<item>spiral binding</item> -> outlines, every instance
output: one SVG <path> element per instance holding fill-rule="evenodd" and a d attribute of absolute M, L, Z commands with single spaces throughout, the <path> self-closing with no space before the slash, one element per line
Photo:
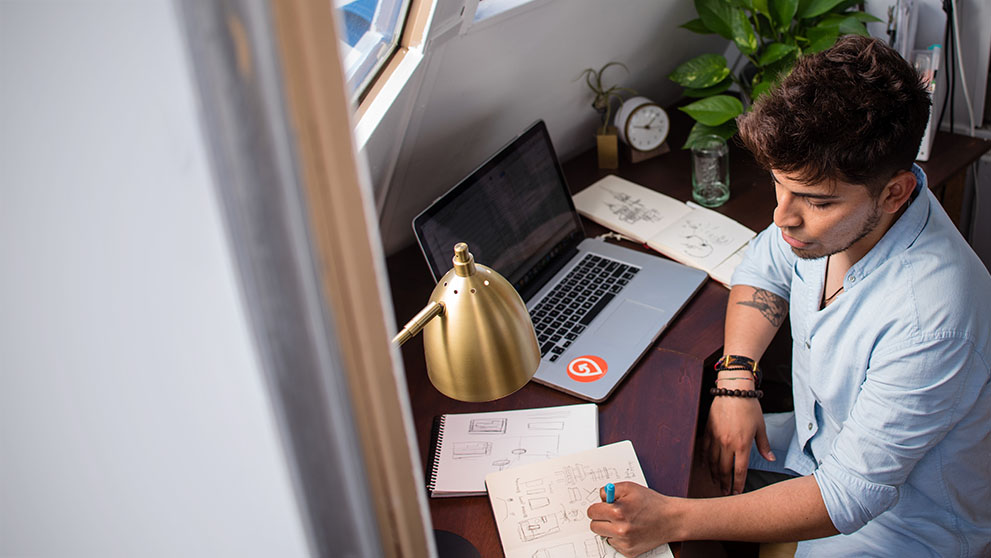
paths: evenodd
<path fill-rule="evenodd" d="M 430 454 L 428 465 L 428 476 L 427 489 L 432 493 L 435 489 L 440 461 L 444 431 L 445 414 L 434 418 L 431 434 L 431 443 L 433 450 Z"/>

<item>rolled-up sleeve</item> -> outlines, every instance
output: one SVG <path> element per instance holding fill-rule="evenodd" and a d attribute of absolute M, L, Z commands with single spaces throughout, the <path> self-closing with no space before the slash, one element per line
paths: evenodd
<path fill-rule="evenodd" d="M 766 290 L 788 300 L 790 292 L 796 257 L 781 237 L 780 230 L 773 224 L 759 234 L 750 242 L 743 259 L 732 275 L 731 285 L 746 285 Z"/>
<path fill-rule="evenodd" d="M 852 533 L 897 503 L 899 491 L 917 464 L 972 408 L 989 376 L 988 363 L 975 349 L 972 343 L 951 333 L 932 333 L 915 338 L 879 355 L 872 356 L 864 384 L 847 420 L 833 441 L 831 450 L 814 473 L 829 515 L 835 527 L 843 534 Z"/>

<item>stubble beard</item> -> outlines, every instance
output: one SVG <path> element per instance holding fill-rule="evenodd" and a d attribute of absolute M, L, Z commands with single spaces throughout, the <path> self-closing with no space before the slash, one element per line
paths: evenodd
<path fill-rule="evenodd" d="M 881 211 L 878 203 L 875 202 L 870 213 L 867 217 L 857 235 L 839 248 L 824 247 L 819 250 L 808 250 L 799 248 L 791 247 L 794 254 L 801 259 L 816 259 L 829 256 L 846 250 L 875 230 L 881 219 Z"/>

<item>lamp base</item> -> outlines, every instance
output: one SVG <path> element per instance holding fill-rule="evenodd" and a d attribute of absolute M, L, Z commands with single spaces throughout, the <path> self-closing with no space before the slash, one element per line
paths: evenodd
<path fill-rule="evenodd" d="M 479 551 L 468 541 L 462 537 L 452 532 L 441 530 L 434 530 L 434 536 L 438 552 L 439 558 L 481 558 Z"/>

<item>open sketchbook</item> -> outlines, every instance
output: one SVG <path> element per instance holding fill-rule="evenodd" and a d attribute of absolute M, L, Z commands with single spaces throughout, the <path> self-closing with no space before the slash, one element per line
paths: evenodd
<path fill-rule="evenodd" d="M 668 196 L 610 174 L 573 196 L 578 213 L 635 241 L 640 242 L 680 263 L 705 271 L 714 279 L 728 286 L 734 269 L 741 260 L 746 246 L 756 233 L 733 219 L 690 202 L 684 203 Z"/>
<path fill-rule="evenodd" d="M 598 447 L 598 417 L 596 404 L 578 404 L 564 406 L 491 412 L 443 415 L 435 419 L 429 467 L 428 491 L 431 497 L 445 497 L 485 495 L 485 476 L 489 473 L 520 465 Z"/>
<path fill-rule="evenodd" d="M 592 503 L 601 501 L 600 490 L 606 483 L 628 481 L 646 486 L 646 481 L 631 442 L 627 440 L 582 452 L 489 474 L 485 479 L 498 531 L 506 558 L 623 558 L 604 539 L 590 531 L 587 509 Z M 663 544 L 657 548 L 641 555 L 640 558 L 673 557 L 668 545 Z"/>

